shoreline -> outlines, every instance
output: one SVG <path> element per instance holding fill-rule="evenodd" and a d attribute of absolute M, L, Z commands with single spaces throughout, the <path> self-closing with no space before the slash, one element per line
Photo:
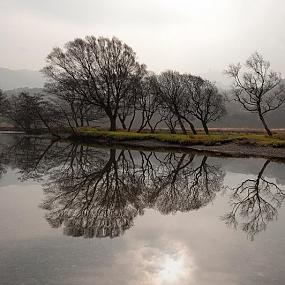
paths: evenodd
<path fill-rule="evenodd" d="M 221 157 L 246 158 L 259 158 L 268 159 L 285 163 L 285 147 L 275 147 L 268 145 L 267 146 L 255 145 L 247 142 L 245 143 L 238 143 L 240 141 L 226 140 L 212 144 L 198 143 L 186 144 L 182 143 L 162 141 L 157 139 L 149 138 L 137 139 L 109 137 L 86 135 L 77 134 L 77 135 L 64 134 L 62 138 L 57 138 L 49 134 L 43 134 L 39 135 L 31 134 L 26 134 L 22 132 L 9 132 L 5 131 L 0 133 L 4 135 L 14 134 L 53 140 L 56 141 L 71 141 L 77 143 L 81 143 L 92 146 L 108 147 L 129 148 L 141 150 L 177 152 L 194 152 L 206 154 L 210 156 Z"/>
<path fill-rule="evenodd" d="M 242 158 L 258 158 L 269 159 L 282 162 L 285 162 L 285 148 L 279 148 L 267 146 L 240 145 L 235 143 L 229 142 L 221 144 L 213 145 L 204 145 L 200 144 L 194 145 L 185 145 L 174 143 L 164 142 L 151 139 L 137 140 L 120 140 L 110 139 L 96 138 L 80 136 L 72 136 L 67 139 L 69 140 L 82 143 L 89 145 L 96 145 L 106 147 L 111 147 L 111 146 L 124 148 L 129 147 L 136 149 L 157 151 L 184 152 L 195 152 L 207 154 L 214 156 L 220 157 L 221 156 L 225 157 Z"/>

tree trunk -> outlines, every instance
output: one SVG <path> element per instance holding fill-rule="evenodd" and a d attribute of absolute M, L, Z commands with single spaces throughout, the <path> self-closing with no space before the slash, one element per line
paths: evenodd
<path fill-rule="evenodd" d="M 171 134 L 176 134 L 175 125 L 173 124 L 171 119 L 167 122 L 166 123 L 166 124 L 170 130 Z"/>
<path fill-rule="evenodd" d="M 191 124 L 190 120 L 188 123 L 189 123 L 192 133 L 195 135 L 197 134 L 197 131 L 196 131 L 194 126 L 192 122 Z"/>
<path fill-rule="evenodd" d="M 110 117 L 110 126 L 109 130 L 112 131 L 116 131 L 117 128 L 116 123 L 116 117 L 114 116 L 112 117 Z"/>
<path fill-rule="evenodd" d="M 119 119 L 121 123 L 123 129 L 126 130 L 127 130 L 127 127 L 125 123 L 125 118 L 120 116 L 119 114 Z"/>
<path fill-rule="evenodd" d="M 184 126 L 180 116 L 179 115 L 177 116 L 180 127 L 183 133 L 183 134 L 187 134 L 186 130 Z"/>
<path fill-rule="evenodd" d="M 80 127 L 84 127 L 84 117 L 83 112 L 81 107 L 80 109 Z"/>
<path fill-rule="evenodd" d="M 133 115 L 129 124 L 128 128 L 128 132 L 130 132 L 132 126 L 135 119 L 136 113 L 136 112 L 134 109 Z"/>
<path fill-rule="evenodd" d="M 59 137 L 57 138 L 61 138 L 59 135 L 54 132 L 53 131 L 50 127 L 49 125 L 38 110 L 36 110 L 37 113 L 40 119 L 47 128 L 51 135 L 52 134 L 54 136 Z"/>
<path fill-rule="evenodd" d="M 174 127 L 170 124 L 168 126 L 170 130 L 171 135 L 172 134 L 176 134 L 176 131 Z"/>
<path fill-rule="evenodd" d="M 143 110 L 142 115 L 142 121 L 140 126 L 137 132 L 138 133 L 139 133 L 146 127 L 147 123 L 145 116 L 145 112 Z"/>
<path fill-rule="evenodd" d="M 147 123 L 145 121 L 145 123 L 141 125 L 137 131 L 137 133 L 139 133 L 146 127 Z"/>
<path fill-rule="evenodd" d="M 153 133 L 154 133 L 155 130 L 151 124 L 149 118 L 147 122 L 147 123 L 150 128 L 152 134 Z"/>
<path fill-rule="evenodd" d="M 272 136 L 272 133 L 268 127 L 262 114 L 260 113 L 259 112 L 259 117 L 264 127 L 264 128 L 269 136 Z"/>
<path fill-rule="evenodd" d="M 182 118 L 189 124 L 189 125 L 193 134 L 196 135 L 197 133 L 196 129 L 195 128 L 193 123 L 185 117 Z"/>
<path fill-rule="evenodd" d="M 208 135 L 209 133 L 208 126 L 207 128 L 207 123 L 206 122 L 202 122 L 203 128 L 206 134 Z"/>

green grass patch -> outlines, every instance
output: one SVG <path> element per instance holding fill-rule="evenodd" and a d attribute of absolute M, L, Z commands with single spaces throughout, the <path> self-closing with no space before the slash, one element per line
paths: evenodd
<path fill-rule="evenodd" d="M 285 147 L 285 139 L 284 135 L 274 135 L 272 138 L 264 134 L 244 133 L 222 133 L 215 132 L 209 135 L 201 134 L 194 135 L 190 134 L 172 134 L 164 132 L 154 133 L 145 132 L 141 133 L 134 132 L 120 131 L 114 131 L 100 130 L 93 128 L 78 128 L 76 131 L 77 136 L 82 138 L 103 139 L 110 142 L 115 142 L 137 140 L 155 140 L 170 143 L 184 145 L 217 145 L 232 142 L 243 145 L 265 146 L 280 147 Z"/>

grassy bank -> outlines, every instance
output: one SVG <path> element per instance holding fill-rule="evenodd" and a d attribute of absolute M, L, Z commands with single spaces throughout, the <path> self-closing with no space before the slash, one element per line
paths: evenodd
<path fill-rule="evenodd" d="M 189 134 L 185 135 L 181 134 L 171 134 L 163 132 L 157 133 L 141 133 L 121 131 L 112 132 L 112 131 L 99 130 L 94 128 L 80 128 L 76 130 L 76 137 L 78 138 L 94 140 L 95 139 L 105 140 L 109 142 L 117 142 L 137 140 L 155 140 L 161 142 L 177 144 L 184 145 L 206 145 L 210 146 L 223 144 L 228 143 L 234 143 L 242 145 L 264 146 L 279 147 L 285 147 L 285 134 L 275 134 L 272 138 L 264 134 L 243 133 L 221 132 L 214 132 L 209 135 L 201 134 L 193 135 Z"/>

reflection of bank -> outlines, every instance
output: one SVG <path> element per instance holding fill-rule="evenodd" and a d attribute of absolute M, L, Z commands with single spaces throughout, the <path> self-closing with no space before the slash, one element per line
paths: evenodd
<path fill-rule="evenodd" d="M 239 227 L 246 232 L 249 238 L 253 239 L 255 235 L 261 231 L 265 230 L 268 223 L 269 222 L 277 218 L 278 212 L 278 208 L 280 208 L 285 197 L 285 188 L 281 189 L 279 185 L 275 183 L 271 180 L 265 177 L 265 171 L 271 161 L 267 160 L 263 165 L 255 178 L 245 180 L 238 186 L 232 190 L 231 197 L 232 210 L 223 217 L 227 224 L 235 228 Z"/>

